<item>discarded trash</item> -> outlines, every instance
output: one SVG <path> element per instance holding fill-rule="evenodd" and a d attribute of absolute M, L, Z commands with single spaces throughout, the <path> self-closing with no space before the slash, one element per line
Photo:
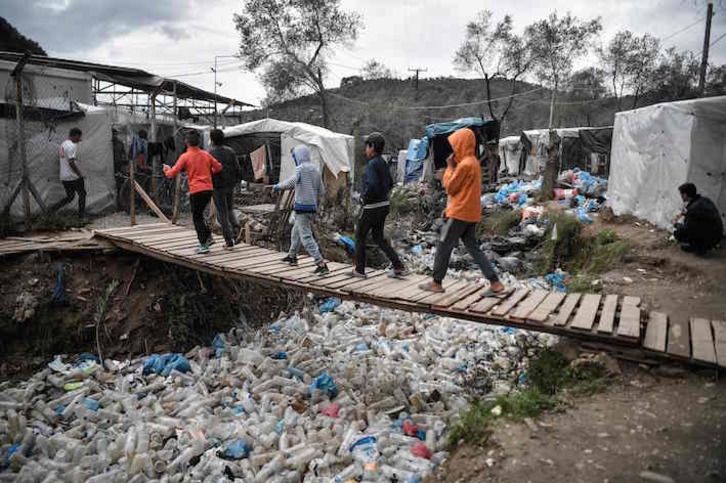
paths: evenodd
<path fill-rule="evenodd" d="M 159 355 L 153 354 L 144 362 L 142 372 L 145 376 L 153 372 L 154 373 L 167 377 L 173 369 L 174 370 L 184 373 L 190 371 L 190 365 L 188 360 L 180 354 L 169 354 Z"/>
<path fill-rule="evenodd" d="M 316 389 L 320 391 L 320 393 L 329 395 L 332 399 L 338 394 L 338 390 L 332 378 L 326 373 L 321 374 L 321 375 L 314 379 L 310 386 L 309 390 L 309 394 L 312 395 Z"/>
<path fill-rule="evenodd" d="M 252 450 L 244 439 L 237 439 L 237 440 L 227 445 L 222 453 L 222 457 L 226 459 L 237 460 L 248 457 Z"/>
<path fill-rule="evenodd" d="M 341 303 L 340 299 L 330 297 L 332 298 L 326 298 L 323 304 L 321 304 L 320 309 L 320 313 L 331 312 L 337 307 L 341 304 Z"/>

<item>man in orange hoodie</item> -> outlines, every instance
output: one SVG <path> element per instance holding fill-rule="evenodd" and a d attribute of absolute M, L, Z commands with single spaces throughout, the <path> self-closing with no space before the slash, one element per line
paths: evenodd
<path fill-rule="evenodd" d="M 476 238 L 476 227 L 481 218 L 481 170 L 475 154 L 475 135 L 469 128 L 463 128 L 448 136 L 448 140 L 454 151 L 447 159 L 447 167 L 444 173 L 442 182 L 448 196 L 447 208 L 444 212 L 445 223 L 442 228 L 434 260 L 433 281 L 423 283 L 419 287 L 424 290 L 435 292 L 444 292 L 442 282 L 446 274 L 452 250 L 458 244 L 459 238 L 463 241 L 466 248 L 491 284 L 487 294 L 502 294 L 505 290 L 490 262 L 479 248 Z"/>
<path fill-rule="evenodd" d="M 190 199 L 194 226 L 196 231 L 199 242 L 197 253 L 208 253 L 210 245 L 214 243 L 211 231 L 204 218 L 204 212 L 212 197 L 213 191 L 212 174 L 221 173 L 222 165 L 209 153 L 199 148 L 200 140 L 199 134 L 195 131 L 190 131 L 186 137 L 187 151 L 181 155 L 173 167 L 164 164 L 163 170 L 166 177 L 173 178 L 183 170 L 186 171 L 189 182 Z"/>

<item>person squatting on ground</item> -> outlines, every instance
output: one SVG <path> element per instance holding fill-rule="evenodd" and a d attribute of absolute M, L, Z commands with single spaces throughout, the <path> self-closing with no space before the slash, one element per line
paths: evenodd
<path fill-rule="evenodd" d="M 491 284 L 485 295 L 495 295 L 504 293 L 505 289 L 493 268 L 491 263 L 480 249 L 476 239 L 476 227 L 481 218 L 481 170 L 475 154 L 475 134 L 466 127 L 448 136 L 448 140 L 454 151 L 447 159 L 447 167 L 444 173 L 442 183 L 448 197 L 447 206 L 443 214 L 445 222 L 442 228 L 434 259 L 433 280 L 419 285 L 421 289 L 433 292 L 444 292 L 442 282 L 446 274 L 452 251 L 460 239 L 464 242 L 465 247 Z"/>
<path fill-rule="evenodd" d="M 291 233 L 291 241 L 288 255 L 282 260 L 293 265 L 297 265 L 297 258 L 301 245 L 304 245 L 308 253 L 314 260 L 316 264 L 315 274 L 324 275 L 330 272 L 324 260 L 312 231 L 312 221 L 317 211 L 318 201 L 325 195 L 320 170 L 310 161 L 310 148 L 301 145 L 294 148 L 291 154 L 295 164 L 295 172 L 290 178 L 273 186 L 273 191 L 278 192 L 294 188 L 294 204 L 295 216 L 294 223 Z"/>
<path fill-rule="evenodd" d="M 50 208 L 51 213 L 55 212 L 72 201 L 77 193 L 78 196 L 78 216 L 82 219 L 86 217 L 85 206 L 86 198 L 85 181 L 84 176 L 78 167 L 77 144 L 82 141 L 82 131 L 77 126 L 70 130 L 68 138 L 60 145 L 60 179 L 67 195 L 61 200 Z"/>
<path fill-rule="evenodd" d="M 379 133 L 372 133 L 367 138 L 365 144 L 365 152 L 368 162 L 365 170 L 361 195 L 361 201 L 363 205 L 362 213 L 357 223 L 355 259 L 356 265 L 352 273 L 356 277 L 365 277 L 366 253 L 366 238 L 370 231 L 374 241 L 386 255 L 393 265 L 388 276 L 397 277 L 406 276 L 406 270 L 398 255 L 384 237 L 384 231 L 385 221 L 390 209 L 389 194 L 394 184 L 388 167 L 381 154 L 385 145 L 385 138 Z"/>
<path fill-rule="evenodd" d="M 212 175 L 213 187 L 213 199 L 225 241 L 225 248 L 229 249 L 233 248 L 236 242 L 235 234 L 239 233 L 240 227 L 234 213 L 234 187 L 240 176 L 240 171 L 235 152 L 229 147 L 224 145 L 224 133 L 218 129 L 213 129 L 210 134 L 212 146 L 209 152 L 222 166 L 222 172 Z"/>
<path fill-rule="evenodd" d="M 723 223 L 719 212 L 715 205 L 710 199 L 698 194 L 696 186 L 692 183 L 683 183 L 678 189 L 685 206 L 682 212 L 671 221 L 675 227 L 674 238 L 681 243 L 681 249 L 701 255 L 714 248 L 719 244 L 723 236 Z"/>
<path fill-rule="evenodd" d="M 199 242 L 197 253 L 209 253 L 209 246 L 215 242 L 204 217 L 204 212 L 212 197 L 213 193 L 212 174 L 220 173 L 223 169 L 221 164 L 209 153 L 199 148 L 200 140 L 199 134 L 195 131 L 190 131 L 186 137 L 187 150 L 179 158 L 174 166 L 170 168 L 166 163 L 163 167 L 165 177 L 172 178 L 179 174 L 182 170 L 186 171 L 188 179 L 193 221 Z"/>

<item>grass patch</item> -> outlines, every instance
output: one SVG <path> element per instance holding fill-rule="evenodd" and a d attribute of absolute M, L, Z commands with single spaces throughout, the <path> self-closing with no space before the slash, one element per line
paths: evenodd
<path fill-rule="evenodd" d="M 452 428 L 448 436 L 448 445 L 451 450 L 461 442 L 478 445 L 485 441 L 490 433 L 490 426 L 497 419 L 503 417 L 515 421 L 520 421 L 527 417 L 536 417 L 544 411 L 556 408 L 562 403 L 561 393 L 566 392 L 575 396 L 588 395 L 604 391 L 608 383 L 604 367 L 593 364 L 581 365 L 576 368 L 572 367 L 562 353 L 550 348 L 542 350 L 539 355 L 531 360 L 527 373 L 528 387 L 496 398 L 490 401 L 476 401 L 466 410 L 461 412 L 459 420 Z M 501 410 L 501 415 L 497 416 L 491 412 L 497 405 Z"/>
<path fill-rule="evenodd" d="M 409 197 L 411 193 L 407 190 L 401 189 L 394 189 L 391 193 L 389 198 L 390 204 L 390 212 L 394 215 L 402 215 L 410 213 L 413 209 L 413 206 Z"/>
<path fill-rule="evenodd" d="M 521 222 L 522 216 L 521 212 L 517 210 L 506 210 L 496 212 L 484 217 L 479 225 L 479 235 L 483 234 L 496 235 L 506 235 L 510 229 L 516 227 Z"/>
<path fill-rule="evenodd" d="M 559 268 L 566 270 L 572 275 L 572 280 L 568 286 L 570 292 L 593 292 L 592 282 L 598 274 L 608 269 L 612 264 L 617 262 L 629 251 L 630 247 L 627 241 L 620 238 L 613 230 L 607 229 L 601 230 L 594 236 L 587 236 L 582 234 L 582 225 L 572 216 L 562 213 L 550 214 L 549 224 L 536 266 L 538 273 L 545 274 Z"/>

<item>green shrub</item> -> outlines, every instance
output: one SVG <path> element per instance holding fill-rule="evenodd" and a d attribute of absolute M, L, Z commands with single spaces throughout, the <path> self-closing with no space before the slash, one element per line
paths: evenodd
<path fill-rule="evenodd" d="M 482 221 L 479 225 L 479 234 L 502 235 L 506 235 L 510 229 L 516 227 L 521 222 L 522 216 L 521 211 L 517 210 L 508 210 L 504 211 L 500 211 L 483 217 Z"/>

